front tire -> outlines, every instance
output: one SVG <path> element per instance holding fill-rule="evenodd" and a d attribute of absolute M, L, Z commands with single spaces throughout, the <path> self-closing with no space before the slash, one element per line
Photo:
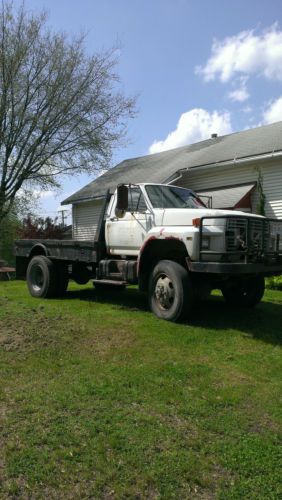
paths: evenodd
<path fill-rule="evenodd" d="M 243 307 L 253 307 L 260 302 L 264 294 L 265 286 L 264 277 L 260 275 L 244 278 L 235 278 L 227 282 L 221 289 L 223 296 L 225 300 L 228 304 Z"/>
<path fill-rule="evenodd" d="M 193 293 L 192 284 L 187 270 L 177 262 L 166 260 L 162 260 L 156 265 L 151 274 L 149 282 L 149 304 L 152 311 L 155 315 L 162 319 L 175 322 L 180 320 L 187 316 L 193 304 Z"/>

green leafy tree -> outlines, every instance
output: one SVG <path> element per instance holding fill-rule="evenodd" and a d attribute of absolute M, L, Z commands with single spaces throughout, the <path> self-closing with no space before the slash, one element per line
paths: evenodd
<path fill-rule="evenodd" d="M 88 55 L 85 49 L 83 36 L 71 40 L 66 34 L 52 32 L 47 27 L 45 14 L 35 14 L 27 13 L 23 4 L 17 11 L 12 3 L 3 2 L 0 12 L 0 221 L 10 212 L 15 201 L 23 188 L 34 189 L 45 189 L 59 185 L 62 174 L 72 175 L 83 172 L 94 173 L 109 166 L 113 148 L 121 144 L 125 137 L 127 120 L 134 115 L 135 98 L 126 98 L 119 89 L 119 79 L 115 71 L 116 64 L 115 49 Z"/>
<path fill-rule="evenodd" d="M 0 225 L 0 260 L 4 260 L 11 264 L 15 263 L 14 253 L 13 248 L 14 250 L 14 241 L 17 237 L 21 224 L 17 217 L 11 212 L 2 222 Z"/>

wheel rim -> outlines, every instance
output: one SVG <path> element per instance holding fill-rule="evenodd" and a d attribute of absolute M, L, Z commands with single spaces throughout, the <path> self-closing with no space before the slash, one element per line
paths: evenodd
<path fill-rule="evenodd" d="M 163 274 L 157 278 L 155 286 L 155 290 L 154 295 L 155 295 L 155 299 L 159 307 L 163 310 L 168 310 L 172 307 L 175 297 L 175 291 L 173 283 L 171 279 L 167 275 Z"/>
<path fill-rule="evenodd" d="M 43 285 L 44 281 L 44 277 L 42 269 L 39 265 L 35 265 L 33 266 L 32 266 L 30 274 L 30 281 L 31 285 L 35 292 L 36 291 L 40 291 Z"/>

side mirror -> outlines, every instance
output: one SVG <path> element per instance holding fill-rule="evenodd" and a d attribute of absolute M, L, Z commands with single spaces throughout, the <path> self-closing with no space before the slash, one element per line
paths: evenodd
<path fill-rule="evenodd" d="M 128 188 L 125 184 L 121 184 L 117 186 L 117 196 L 116 213 L 117 217 L 123 217 L 125 212 L 128 210 Z"/>

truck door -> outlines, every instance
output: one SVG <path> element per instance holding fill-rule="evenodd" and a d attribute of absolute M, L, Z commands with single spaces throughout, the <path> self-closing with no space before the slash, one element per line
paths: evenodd
<path fill-rule="evenodd" d="M 129 203 L 128 210 L 122 218 L 117 218 L 114 213 L 115 205 L 115 200 L 113 204 L 110 216 L 106 222 L 106 229 L 105 233 L 107 250 L 109 254 L 116 255 L 132 255 L 137 256 L 148 231 L 149 231 L 153 224 L 152 214 L 148 209 L 144 196 L 139 186 L 129 186 Z"/>

